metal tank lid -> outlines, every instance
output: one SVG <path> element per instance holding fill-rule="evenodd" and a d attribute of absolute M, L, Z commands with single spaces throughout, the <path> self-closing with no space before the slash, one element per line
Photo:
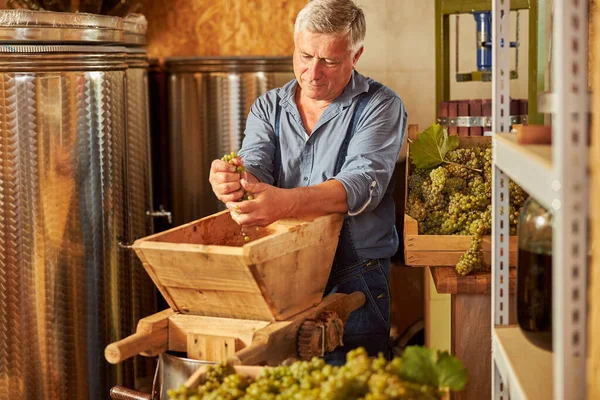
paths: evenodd
<path fill-rule="evenodd" d="M 124 41 L 126 45 L 142 46 L 146 45 L 146 36 L 148 25 L 147 20 L 144 15 L 140 14 L 129 14 L 123 21 L 124 37 Z"/>
<path fill-rule="evenodd" d="M 234 57 L 180 57 L 166 58 L 165 63 L 166 69 L 172 72 L 293 72 L 292 60 L 292 56 L 236 56 Z"/>
<path fill-rule="evenodd" d="M 15 10 L 0 10 L 0 43 L 25 44 L 39 43 L 70 44 L 110 44 L 123 42 L 123 18 L 83 13 L 71 13 L 27 10 L 23 9 Z"/>

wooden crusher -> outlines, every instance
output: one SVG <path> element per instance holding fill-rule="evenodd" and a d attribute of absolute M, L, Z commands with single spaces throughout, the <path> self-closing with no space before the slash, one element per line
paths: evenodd
<path fill-rule="evenodd" d="M 338 242 L 343 216 L 339 214 L 293 220 L 280 220 L 264 228 L 242 228 L 231 219 L 227 210 L 179 227 L 138 240 L 132 246 L 144 267 L 171 308 L 139 320 L 135 334 L 106 346 L 105 357 L 110 363 L 118 363 L 135 355 L 156 356 L 165 351 L 186 352 L 188 358 L 217 362 L 224 360 L 243 365 L 277 365 L 290 358 L 309 359 L 313 356 L 320 356 L 342 344 L 343 326 L 350 313 L 363 305 L 366 297 L 360 292 L 346 294 L 336 293 L 323 297 Z"/>

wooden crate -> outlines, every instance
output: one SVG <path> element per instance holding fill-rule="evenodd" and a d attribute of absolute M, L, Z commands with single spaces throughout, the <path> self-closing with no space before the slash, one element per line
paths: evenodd
<path fill-rule="evenodd" d="M 471 235 L 419 235 L 418 222 L 407 214 L 404 214 L 404 250 L 405 264 L 411 266 L 455 266 L 461 257 L 470 247 Z M 460 148 L 469 148 L 484 145 L 491 141 L 491 137 L 459 137 Z M 509 236 L 509 266 L 517 266 L 517 236 Z M 482 244 L 483 256 L 486 263 L 491 265 L 491 236 L 484 236 Z M 410 156 L 410 143 L 408 149 L 405 183 L 407 189 L 405 195 L 405 210 L 408 199 L 408 178 L 414 169 Z M 418 135 L 419 130 L 417 125 L 410 125 L 408 131 L 408 137 L 414 140 Z"/>
<path fill-rule="evenodd" d="M 144 267 L 172 309 L 180 313 L 206 316 L 268 321 L 283 320 L 311 307 L 321 301 L 332 265 L 343 217 L 339 214 L 299 220 L 280 220 L 264 228 L 246 228 L 242 235 L 241 227 L 232 220 L 228 210 L 136 241 L 133 246 Z M 244 243 L 244 234 L 252 238 L 248 243 Z"/>

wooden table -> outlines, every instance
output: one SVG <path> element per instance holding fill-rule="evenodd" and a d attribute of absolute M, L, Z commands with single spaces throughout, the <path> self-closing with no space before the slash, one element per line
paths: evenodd
<path fill-rule="evenodd" d="M 464 391 L 454 394 L 453 400 L 484 400 L 491 399 L 491 273 L 474 273 L 464 277 L 457 274 L 453 267 L 431 267 L 430 270 L 438 293 L 451 294 L 451 339 L 452 353 L 463 362 L 469 373 L 469 383 Z M 509 320 L 511 324 L 516 323 L 516 315 L 513 311 L 516 303 L 515 293 L 516 281 L 516 269 L 511 268 L 509 277 L 510 305 Z"/>

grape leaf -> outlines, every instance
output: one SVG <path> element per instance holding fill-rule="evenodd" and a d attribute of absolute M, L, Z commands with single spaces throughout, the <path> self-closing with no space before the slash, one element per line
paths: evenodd
<path fill-rule="evenodd" d="M 410 142 L 410 153 L 413 164 L 418 168 L 425 169 L 431 169 L 443 163 L 447 152 L 456 149 L 459 145 L 459 140 L 457 136 L 449 136 L 445 130 L 438 124 L 434 124 L 418 135 L 417 140 Z"/>
<path fill-rule="evenodd" d="M 437 351 L 429 349 L 425 347 L 417 346 L 408 346 L 403 353 L 402 358 L 402 362 L 400 372 L 400 377 L 408 381 L 437 387 L 438 381 L 437 373 L 435 367 L 437 355 Z"/>
<path fill-rule="evenodd" d="M 467 370 L 464 367 L 461 361 L 447 352 L 439 352 L 438 355 L 437 367 L 439 380 L 438 383 L 438 389 L 445 390 L 459 391 L 463 390 L 467 382 L 468 378 Z"/>
<path fill-rule="evenodd" d="M 432 386 L 444 391 L 450 390 L 455 391 L 463 390 L 468 380 L 467 372 L 460 360 L 446 352 L 442 352 L 422 346 L 409 346 L 405 350 L 402 356 L 402 361 L 400 371 L 400 377 L 408 381 Z"/>

